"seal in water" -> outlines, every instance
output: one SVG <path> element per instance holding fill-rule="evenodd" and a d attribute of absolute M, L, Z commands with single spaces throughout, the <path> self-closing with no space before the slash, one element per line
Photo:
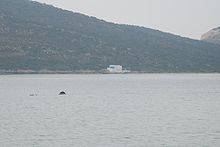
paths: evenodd
<path fill-rule="evenodd" d="M 58 94 L 61 95 L 65 95 L 67 94 L 63 91 L 62 91 Z"/>

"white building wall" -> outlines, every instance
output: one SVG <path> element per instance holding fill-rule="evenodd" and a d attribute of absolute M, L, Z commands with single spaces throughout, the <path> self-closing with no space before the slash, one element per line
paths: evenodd
<path fill-rule="evenodd" d="M 111 73 L 122 73 L 123 71 L 123 69 L 121 65 L 108 65 L 110 66 L 106 69 Z"/>

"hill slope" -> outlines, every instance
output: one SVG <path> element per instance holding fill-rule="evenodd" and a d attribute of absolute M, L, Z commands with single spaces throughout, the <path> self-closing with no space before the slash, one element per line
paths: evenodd
<path fill-rule="evenodd" d="M 202 40 L 213 43 L 220 44 L 220 27 L 213 29 L 209 31 L 203 35 L 202 34 L 201 40 Z"/>
<path fill-rule="evenodd" d="M 196 40 L 193 40 L 170 34 L 142 27 L 116 24 L 111 23 L 91 17 L 56 8 L 52 6 L 26 0 L 0 0 L 0 70 L 40 70 L 44 69 L 51 70 L 61 70 L 65 71 L 84 70 L 99 70 L 105 68 L 110 64 L 120 64 L 128 69 L 137 71 L 156 72 L 220 72 L 220 46 Z"/>

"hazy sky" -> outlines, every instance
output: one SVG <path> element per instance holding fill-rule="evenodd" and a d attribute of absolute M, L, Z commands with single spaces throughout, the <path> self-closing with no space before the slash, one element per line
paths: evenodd
<path fill-rule="evenodd" d="M 166 32 L 168 32 L 183 36 L 192 38 L 199 39 L 202 34 L 208 31 L 213 28 L 220 26 L 220 0 L 35 0 L 37 1 L 54 5 L 55 6 L 75 12 L 79 12 L 85 14 L 109 21 L 118 23 L 138 25 L 160 30 Z"/>

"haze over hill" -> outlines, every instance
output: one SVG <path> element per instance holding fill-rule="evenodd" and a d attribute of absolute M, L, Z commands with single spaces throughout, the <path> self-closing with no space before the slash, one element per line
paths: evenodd
<path fill-rule="evenodd" d="M 201 35 L 208 30 L 217 26 L 220 24 L 220 14 L 219 10 L 220 2 L 219 0 L 106 0 L 55 0 L 35 0 L 44 3 L 51 4 L 58 7 L 72 11 L 82 13 L 91 16 L 95 16 L 104 20 L 107 20 L 111 22 L 116 22 L 122 24 L 134 24 L 168 32 L 182 36 L 191 38 L 196 39 L 200 39 Z"/>
<path fill-rule="evenodd" d="M 137 26 L 123 25 L 111 23 L 81 14 L 60 9 L 55 7 L 26 0 L 0 0 L 0 70 L 41 70 L 45 69 L 54 71 L 59 70 L 67 71 L 86 70 L 100 70 L 107 67 L 110 64 L 120 64 L 133 71 L 158 72 L 220 72 L 220 45 L 217 45 L 197 40 L 194 40 L 159 31 Z"/>

